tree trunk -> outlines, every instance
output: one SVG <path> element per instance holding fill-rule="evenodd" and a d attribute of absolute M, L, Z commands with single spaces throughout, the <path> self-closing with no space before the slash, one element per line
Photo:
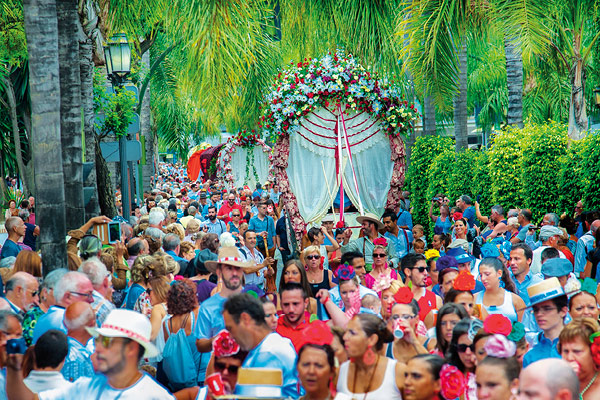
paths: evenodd
<path fill-rule="evenodd" d="M 85 142 L 85 161 L 95 163 L 96 136 L 94 124 L 95 120 L 93 85 L 94 65 L 92 57 L 93 51 L 92 40 L 84 34 L 79 43 L 80 70 L 81 92 L 81 101 L 83 112 L 83 127 Z M 84 182 L 84 186 L 94 188 L 94 193 L 85 207 L 85 221 L 100 214 L 100 209 L 98 201 L 98 192 L 96 174 L 96 169 L 94 166 Z"/>
<path fill-rule="evenodd" d="M 81 123 L 81 94 L 80 67 L 78 35 L 78 21 L 77 4 L 71 0 L 56 0 L 58 21 L 59 49 L 60 81 L 60 112 L 61 126 L 62 160 L 65 179 L 66 223 L 67 230 L 76 229 L 83 225 L 85 216 L 83 194 Z"/>
<path fill-rule="evenodd" d="M 150 85 L 148 84 L 144 94 L 139 94 L 142 101 L 140 112 L 140 135 L 145 138 L 145 147 L 146 161 L 142 168 L 142 184 L 143 190 L 151 190 L 151 177 L 154 173 L 153 162 L 153 151 L 152 151 L 154 139 L 151 124 L 150 102 L 151 94 Z M 150 73 L 150 51 L 146 51 L 142 56 L 142 60 L 143 68 Z"/>
<path fill-rule="evenodd" d="M 12 126 L 13 138 L 15 145 L 15 153 L 17 164 L 19 177 L 20 177 L 23 187 L 23 192 L 25 195 L 30 194 L 29 190 L 28 179 L 27 179 L 25 166 L 23 161 L 19 125 L 18 123 L 16 99 L 13 85 L 10 76 L 4 79 L 9 108 L 9 112 Z"/>
<path fill-rule="evenodd" d="M 458 91 L 454 100 L 454 113 L 455 135 L 455 148 L 458 151 L 468 148 L 467 112 L 467 50 L 466 39 L 464 39 L 460 46 L 458 55 L 460 67 L 458 76 L 459 80 Z"/>
<path fill-rule="evenodd" d="M 423 110 L 423 134 L 431 136 L 436 134 L 436 113 L 434 101 L 433 97 L 424 93 Z"/>
<path fill-rule="evenodd" d="M 504 42 L 506 62 L 507 83 L 508 95 L 508 100 L 507 121 L 508 125 L 515 125 L 521 128 L 523 127 L 523 107 L 522 103 L 523 97 L 523 63 L 521 51 L 516 44 L 516 38 L 508 38 L 505 34 Z"/>
<path fill-rule="evenodd" d="M 578 140 L 582 138 L 583 134 L 588 128 L 588 121 L 585 102 L 585 84 L 584 67 L 581 52 L 581 32 L 574 33 L 573 46 L 574 57 L 575 63 L 571 72 L 571 92 L 569 114 L 568 136 L 572 140 Z"/>
<path fill-rule="evenodd" d="M 107 164 L 102 155 L 100 147 L 100 139 L 98 135 L 96 135 L 95 145 L 96 176 L 98 184 L 98 197 L 99 205 L 102 215 L 112 218 L 117 215 L 117 211 L 115 203 L 115 196 L 114 194 Z"/>
<path fill-rule="evenodd" d="M 60 124 L 60 90 L 58 48 L 58 29 L 56 3 L 51 0 L 24 0 L 23 4 L 25 28 L 29 59 L 29 81 L 32 116 L 32 138 L 33 158 L 36 172 L 35 179 L 37 196 L 36 203 L 36 221 L 42 227 L 39 240 L 42 255 L 44 274 L 56 268 L 67 268 L 66 245 L 65 238 L 66 232 L 64 178 L 63 172 Z"/>

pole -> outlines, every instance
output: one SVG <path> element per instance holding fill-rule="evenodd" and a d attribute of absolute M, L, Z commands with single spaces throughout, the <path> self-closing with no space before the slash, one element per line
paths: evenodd
<path fill-rule="evenodd" d="M 121 135 L 119 138 L 119 152 L 120 164 L 121 186 L 121 191 L 122 213 L 123 218 L 127 221 L 129 220 L 130 212 L 129 188 L 128 185 L 128 171 L 126 159 L 126 135 Z"/>

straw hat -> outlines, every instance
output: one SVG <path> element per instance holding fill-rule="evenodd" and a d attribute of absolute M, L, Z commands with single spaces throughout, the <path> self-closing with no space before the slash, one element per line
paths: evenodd
<path fill-rule="evenodd" d="M 384 225 L 375 214 L 367 212 L 363 215 L 359 216 L 356 218 L 357 222 L 361 223 L 361 225 L 364 221 L 368 221 L 376 224 L 377 225 L 377 229 L 379 230 L 384 228 Z"/>
<path fill-rule="evenodd" d="M 86 330 L 94 337 L 100 336 L 109 337 L 117 337 L 128 338 L 140 344 L 145 349 L 144 358 L 151 358 L 158 355 L 158 350 L 150 340 L 151 332 L 152 327 L 148 318 L 142 314 L 131 310 L 123 309 L 115 309 L 109 313 L 100 328 L 92 327 L 86 327 Z"/>
<path fill-rule="evenodd" d="M 551 277 L 539 283 L 533 285 L 528 288 L 528 292 L 530 299 L 530 306 L 564 295 L 565 295 L 565 292 L 559 281 L 557 277 Z"/>
<path fill-rule="evenodd" d="M 256 266 L 255 262 L 246 262 L 241 256 L 236 246 L 224 246 L 219 248 L 218 257 L 216 261 L 209 260 L 204 262 L 205 266 L 210 272 L 215 273 L 218 265 L 223 264 L 241 268 L 248 268 Z"/>

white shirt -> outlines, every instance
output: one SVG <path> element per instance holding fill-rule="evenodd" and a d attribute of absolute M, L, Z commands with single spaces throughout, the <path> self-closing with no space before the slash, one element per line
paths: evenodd
<path fill-rule="evenodd" d="M 86 377 L 82 377 L 76 381 L 69 387 L 45 391 L 38 394 L 40 400 L 61 400 L 68 399 L 105 400 L 113 400 L 117 399 L 122 400 L 160 400 L 167 399 L 171 400 L 175 398 L 148 375 L 144 374 L 138 381 L 131 386 L 125 389 L 114 389 L 109 385 L 105 376 L 98 374 L 92 378 Z"/>
<path fill-rule="evenodd" d="M 543 245 L 534 250 L 533 253 L 533 258 L 531 266 L 531 270 L 533 274 L 537 274 L 541 273 L 541 269 L 542 265 L 541 260 L 541 254 L 543 250 L 550 247 L 551 246 Z M 559 255 L 561 259 L 566 259 L 566 256 L 560 251 L 559 250 Z"/>
<path fill-rule="evenodd" d="M 34 393 L 55 389 L 67 389 L 73 384 L 64 378 L 61 372 L 57 371 L 38 371 L 32 370 L 28 376 L 24 380 L 25 385 Z"/>

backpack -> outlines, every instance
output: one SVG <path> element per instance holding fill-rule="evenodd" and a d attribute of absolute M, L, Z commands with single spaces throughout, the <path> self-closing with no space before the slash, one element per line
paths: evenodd
<path fill-rule="evenodd" d="M 173 392 L 186 388 L 197 386 L 198 368 L 195 359 L 193 345 L 195 346 L 195 341 L 190 340 L 185 331 L 185 326 L 190 313 L 192 316 L 192 328 L 194 325 L 194 312 L 190 312 L 184 319 L 177 333 L 171 334 L 172 326 L 172 317 L 167 322 L 167 324 L 163 324 L 166 340 L 163 352 L 162 366 L 165 373 L 169 380 L 169 386 Z"/>

